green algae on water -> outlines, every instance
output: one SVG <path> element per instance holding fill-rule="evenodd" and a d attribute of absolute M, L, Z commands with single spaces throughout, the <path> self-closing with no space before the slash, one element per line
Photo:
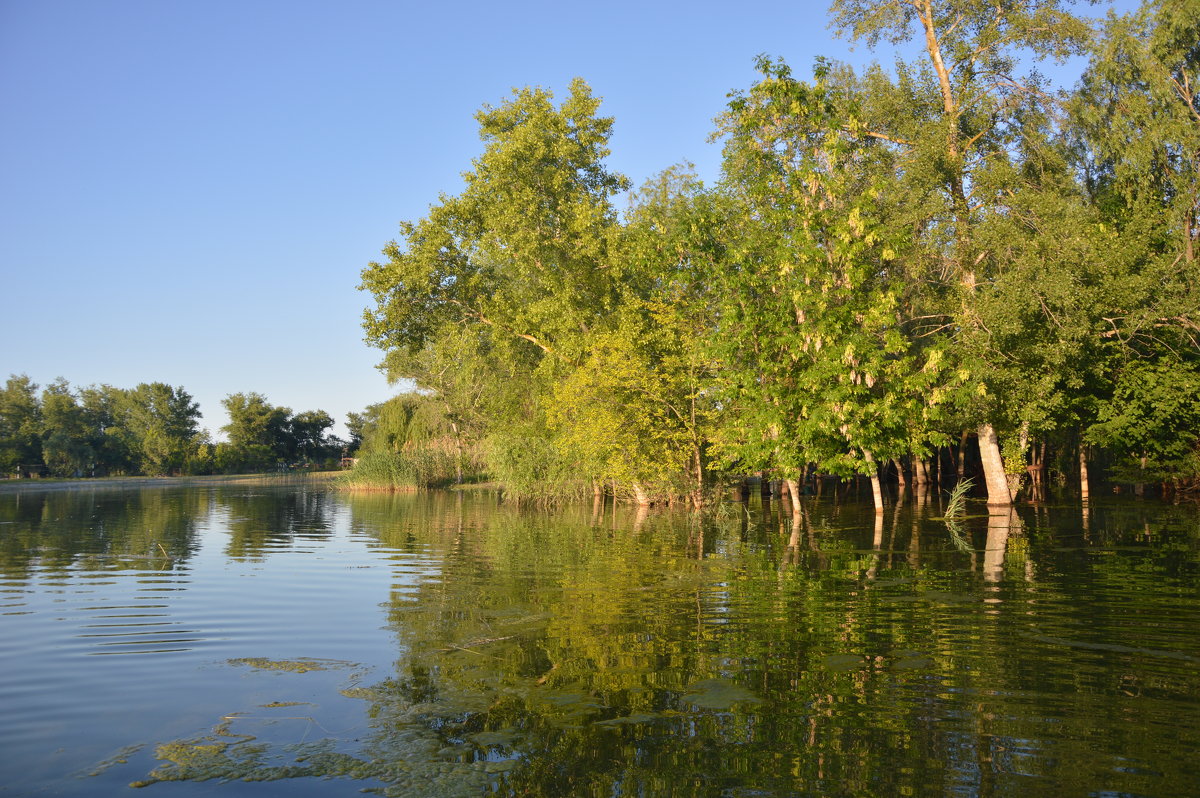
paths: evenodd
<path fill-rule="evenodd" d="M 344 661 L 326 659 L 304 658 L 292 660 L 273 660 L 266 658 L 237 658 L 227 660 L 227 664 L 235 666 L 248 666 L 255 669 L 296 673 L 358 667 L 356 663 Z"/>

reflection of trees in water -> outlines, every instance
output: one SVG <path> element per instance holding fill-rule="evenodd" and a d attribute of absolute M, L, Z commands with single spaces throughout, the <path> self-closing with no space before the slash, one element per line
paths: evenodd
<path fill-rule="evenodd" d="M 70 566 L 160 569 L 167 564 L 186 560 L 197 550 L 197 523 L 208 515 L 208 494 L 202 491 L 146 489 L 125 491 L 71 491 L 19 494 L 0 500 L 0 566 L 8 575 L 25 575 L 34 562 L 43 570 Z"/>
<path fill-rule="evenodd" d="M 1091 600 L 1081 600 L 1068 570 L 1034 582 L 1025 525 L 1014 516 L 968 518 L 972 552 L 956 550 L 925 497 L 912 508 L 898 508 L 888 523 L 819 502 L 798 514 L 785 505 L 753 526 L 743 517 L 702 535 L 721 555 L 697 560 L 687 552 L 694 534 L 659 517 L 611 527 L 586 519 L 498 513 L 483 523 L 476 507 L 432 506 L 410 497 L 388 500 L 392 519 L 380 539 L 411 551 L 434 549 L 443 570 L 416 591 L 396 594 L 389 616 L 407 651 L 396 676 L 368 693 L 380 747 L 415 723 L 438 738 L 443 754 L 463 765 L 487 760 L 508 763 L 494 789 L 503 794 L 717 795 L 726 792 L 877 794 L 939 792 L 1012 793 L 1037 776 L 1066 791 L 1102 784 L 1134 788 L 1137 777 L 1112 775 L 1117 756 L 1152 763 L 1157 752 L 1130 730 L 1160 723 L 1163 711 L 1198 734 L 1188 706 L 1138 706 L 1127 722 L 1108 722 L 1111 704 L 1130 670 L 1143 670 L 1146 648 L 1112 660 L 1079 659 L 1071 641 L 1039 642 L 1031 630 L 1066 626 L 1076 636 Z M 1176 699 L 1194 695 L 1200 681 L 1188 668 L 1161 671 Z M 1103 599 L 1127 611 L 1139 602 L 1137 589 Z M 799 517 L 807 526 L 805 549 L 787 520 Z M 356 505 L 356 521 L 369 528 L 373 509 Z M 1045 538 L 1056 532 L 1034 523 L 1029 530 Z"/>
<path fill-rule="evenodd" d="M 968 550 L 956 549 L 930 500 L 899 507 L 886 519 L 827 501 L 765 509 L 698 528 L 684 516 L 623 514 L 519 512 L 487 501 L 440 495 L 351 497 L 352 530 L 413 567 L 393 591 L 387 616 L 403 648 L 393 676 L 371 686 L 353 685 L 342 694 L 368 703 L 370 729 L 356 742 L 330 740 L 305 750 L 250 742 L 219 748 L 224 759 L 207 772 L 193 758 L 214 740 L 162 749 L 180 778 L 284 778 L 294 775 L 381 779 L 388 795 L 621 795 L 852 794 L 1081 794 L 1101 789 L 1128 793 L 1185 794 L 1198 775 L 1196 766 L 1162 751 L 1200 749 L 1198 657 L 1189 652 L 1200 617 L 1156 588 L 1165 579 L 1194 596 L 1197 579 L 1196 535 L 1181 538 L 1182 551 L 1090 552 L 1083 547 L 1077 509 L 1023 511 L 1021 520 L 967 513 L 962 533 Z M 1131 544 L 1145 537 L 1145 515 L 1119 538 Z"/>
<path fill-rule="evenodd" d="M 230 535 L 225 553 L 234 558 L 260 558 L 270 549 L 290 546 L 296 540 L 323 540 L 332 536 L 334 497 L 327 489 L 254 487 L 219 489 L 213 493 L 223 529 Z"/>

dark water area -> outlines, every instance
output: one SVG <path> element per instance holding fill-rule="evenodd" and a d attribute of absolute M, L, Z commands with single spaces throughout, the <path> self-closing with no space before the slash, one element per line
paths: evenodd
<path fill-rule="evenodd" d="M 866 505 L 810 500 L 797 517 L 778 501 L 724 506 L 707 519 L 610 507 L 521 512 L 489 494 L 351 495 L 300 485 L 100 490 L 0 496 L 0 795 L 204 795 L 591 796 L 1188 796 L 1200 794 L 1200 512 L 1194 507 L 1112 498 L 1085 509 L 1067 499 L 996 516 L 976 504 L 956 526 L 941 519 L 943 496 L 907 497 L 878 519 Z"/>

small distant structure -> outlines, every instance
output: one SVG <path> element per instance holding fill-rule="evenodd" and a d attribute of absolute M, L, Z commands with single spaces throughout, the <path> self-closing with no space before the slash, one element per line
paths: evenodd
<path fill-rule="evenodd" d="M 39 478 L 49 477 L 49 467 L 43 464 L 36 464 L 28 465 L 18 464 L 16 467 L 16 478 L 20 479 Z"/>
<path fill-rule="evenodd" d="M 343 456 L 340 461 L 340 467 L 343 469 L 349 469 L 354 467 L 358 463 L 358 458 L 356 457 Z"/>

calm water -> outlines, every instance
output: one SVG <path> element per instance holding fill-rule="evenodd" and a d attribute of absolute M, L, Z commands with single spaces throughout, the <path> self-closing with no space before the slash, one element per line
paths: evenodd
<path fill-rule="evenodd" d="M 798 519 L 778 504 L 729 507 L 702 525 L 680 515 L 604 511 L 518 512 L 489 496 L 348 496 L 305 485 L 7 494 L 0 501 L 0 795 L 116 795 L 138 785 L 161 795 L 403 795 L 637 796 L 956 795 L 1186 796 L 1200 794 L 1200 514 L 1194 509 L 1139 502 L 1021 507 L 1017 516 L 970 517 L 953 533 L 941 520 L 937 496 L 891 508 L 880 522 L 856 505 L 812 502 Z"/>

